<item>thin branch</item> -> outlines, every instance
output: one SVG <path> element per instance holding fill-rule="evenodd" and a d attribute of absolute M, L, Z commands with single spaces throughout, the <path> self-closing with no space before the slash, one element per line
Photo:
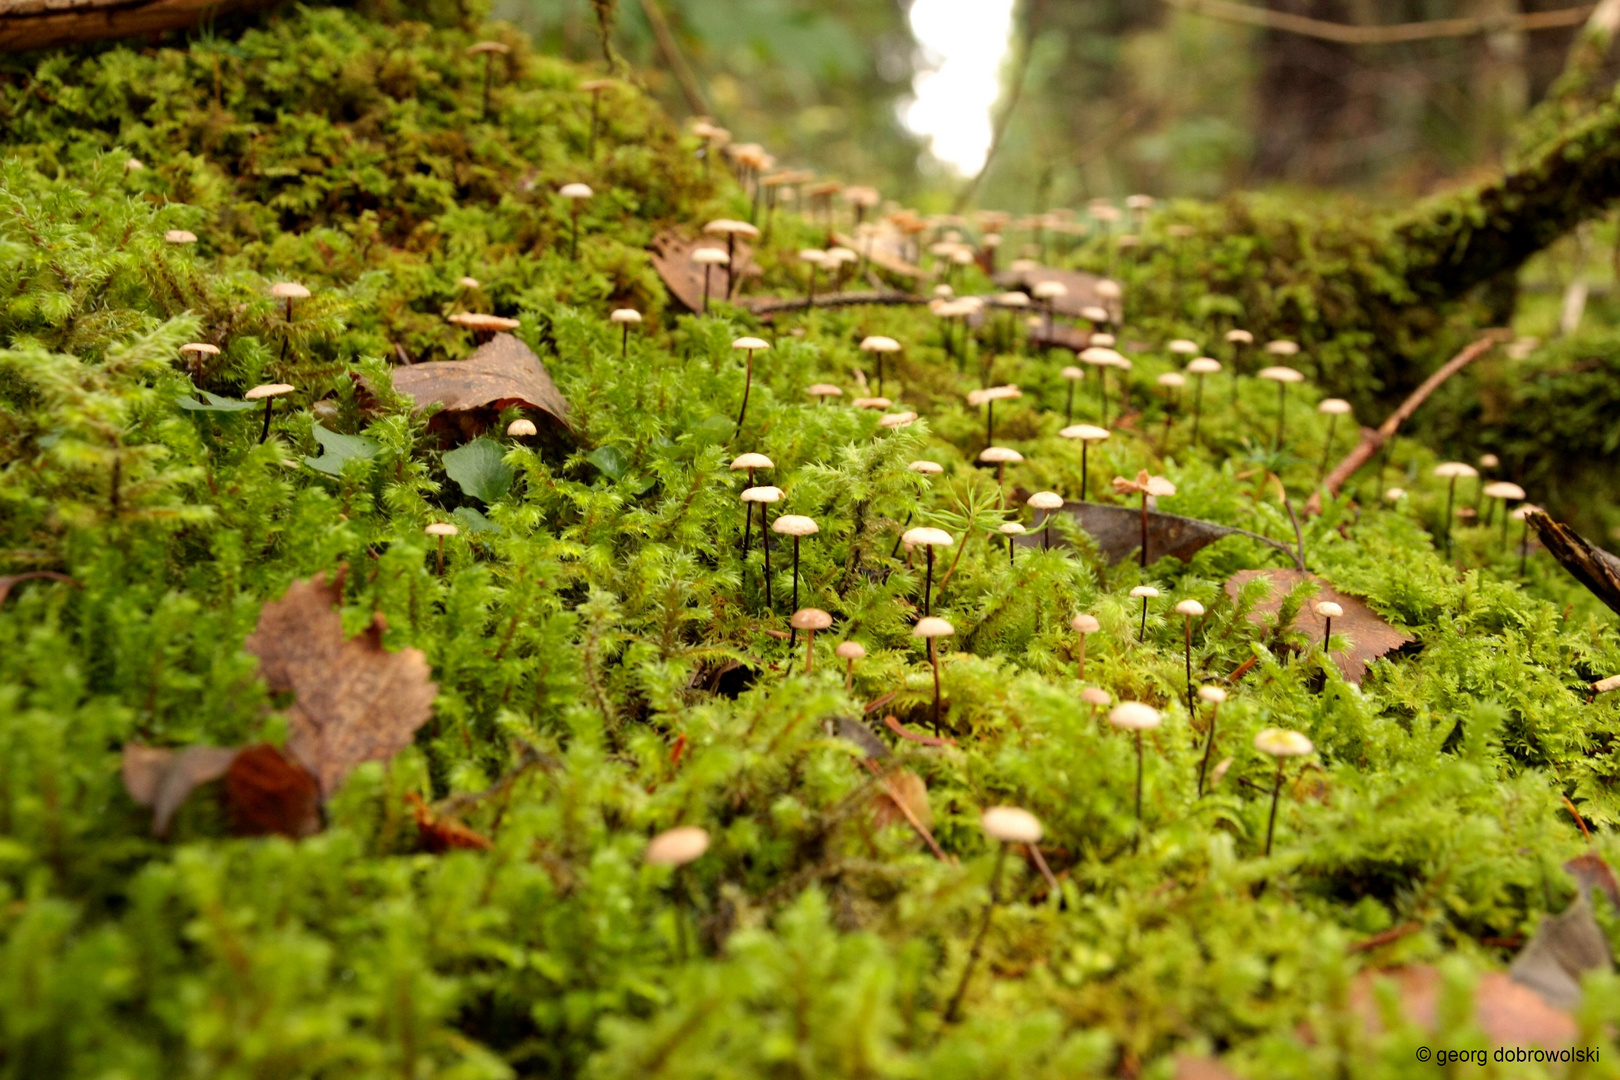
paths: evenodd
<path fill-rule="evenodd" d="M 1524 32 L 1571 27 L 1585 22 L 1597 5 L 1590 4 L 1550 11 L 1446 19 L 1420 22 L 1365 26 L 1327 21 L 1226 0 L 1163 0 L 1166 4 L 1179 10 L 1224 21 L 1260 27 L 1348 45 L 1381 45 L 1509 32 Z"/>
<path fill-rule="evenodd" d="M 659 49 L 682 91 L 688 106 L 695 115 L 711 115 L 711 111 L 668 23 L 656 0 L 639 0 L 655 36 Z"/>
<path fill-rule="evenodd" d="M 761 297 L 746 301 L 741 305 L 756 315 L 761 315 L 814 308 L 868 305 L 922 305 L 928 303 L 930 298 L 902 292 L 859 291 L 817 295 L 813 303 L 806 298 L 779 298 Z"/>

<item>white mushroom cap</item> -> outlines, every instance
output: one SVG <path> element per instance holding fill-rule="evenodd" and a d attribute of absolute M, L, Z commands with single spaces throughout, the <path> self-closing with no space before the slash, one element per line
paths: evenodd
<path fill-rule="evenodd" d="M 1402 498 L 1406 497 L 1407 493 L 1403 488 L 1397 487 L 1390 487 L 1384 494 L 1384 500 L 1391 502 L 1397 502 Z"/>
<path fill-rule="evenodd" d="M 1007 522 L 998 526 L 998 530 L 1001 534 L 1011 537 L 1024 534 L 1027 530 L 1023 525 L 1017 522 Z"/>
<path fill-rule="evenodd" d="M 1487 453 L 1480 456 L 1478 463 L 1481 468 L 1493 469 L 1499 466 L 1500 460 L 1497 455 L 1491 453 Z"/>
<path fill-rule="evenodd" d="M 922 638 L 935 638 L 953 635 L 955 631 L 951 623 L 940 617 L 924 617 L 918 621 L 911 632 L 911 636 Z"/>
<path fill-rule="evenodd" d="M 1010 448 L 991 446 L 982 451 L 978 456 L 979 461 L 989 463 L 1018 463 L 1024 460 L 1023 456 L 1018 452 Z"/>
<path fill-rule="evenodd" d="M 902 347 L 895 339 L 885 336 L 875 335 L 866 337 L 861 341 L 859 348 L 864 351 L 875 352 L 892 352 L 897 351 Z"/>
<path fill-rule="evenodd" d="M 1347 401 L 1337 398 L 1326 398 L 1321 401 L 1317 408 L 1318 412 L 1325 415 L 1346 415 L 1352 411 L 1352 407 Z"/>
<path fill-rule="evenodd" d="M 735 350 L 750 350 L 754 351 L 770 349 L 769 343 L 757 337 L 744 336 L 734 340 L 731 347 Z"/>
<path fill-rule="evenodd" d="M 1260 378 L 1283 383 L 1296 383 L 1304 380 L 1304 375 L 1295 369 L 1284 366 L 1271 366 L 1261 370 L 1258 374 Z"/>
<path fill-rule="evenodd" d="M 992 401 L 1020 398 L 1023 393 L 1015 386 L 996 386 L 969 391 L 967 401 L 970 406 L 976 407 Z"/>
<path fill-rule="evenodd" d="M 933 290 L 933 295 L 938 298 L 949 298 L 954 294 L 954 290 L 952 286 L 943 283 L 935 286 Z"/>
<path fill-rule="evenodd" d="M 834 384 L 824 383 L 817 383 L 810 386 L 805 390 L 808 396 L 828 397 L 837 396 L 842 396 L 842 389 Z"/>
<path fill-rule="evenodd" d="M 1114 334 L 1103 332 L 1090 334 L 1088 345 L 1101 348 L 1113 348 L 1116 344 L 1116 338 Z"/>
<path fill-rule="evenodd" d="M 1204 375 L 1215 374 L 1222 370 L 1222 366 L 1219 361 L 1209 357 L 1197 357 L 1187 363 L 1186 371 L 1195 375 Z"/>
<path fill-rule="evenodd" d="M 293 392 L 296 388 L 289 384 L 279 383 L 257 385 L 249 390 L 244 394 L 244 399 L 250 401 L 281 396 Z"/>
<path fill-rule="evenodd" d="M 426 526 L 425 531 L 427 535 L 439 537 L 448 537 L 458 535 L 459 531 L 455 525 L 444 522 L 434 522 Z"/>
<path fill-rule="evenodd" d="M 683 826 L 668 830 L 653 837 L 644 850 L 644 861 L 656 865 L 680 866 L 694 861 L 705 853 L 711 844 L 707 830 L 694 826 Z"/>
<path fill-rule="evenodd" d="M 941 529 L 929 527 L 917 527 L 905 531 L 902 535 L 902 543 L 911 546 L 952 546 L 954 541 L 949 533 Z"/>
<path fill-rule="evenodd" d="M 924 460 L 912 461 L 907 467 L 909 470 L 925 475 L 930 475 L 941 474 L 943 471 L 943 467 L 935 462 Z"/>
<path fill-rule="evenodd" d="M 1159 591 L 1155 587 L 1142 585 L 1134 587 L 1130 590 L 1129 596 L 1133 598 L 1155 598 L 1160 595 Z"/>
<path fill-rule="evenodd" d="M 884 410 L 892 406 L 892 401 L 886 397 L 865 397 L 854 399 L 851 403 L 852 407 L 876 410 Z"/>
<path fill-rule="evenodd" d="M 1486 485 L 1483 489 L 1483 494 L 1489 497 L 1513 500 L 1522 500 L 1527 496 L 1523 488 L 1516 484 L 1505 481 L 1497 481 Z"/>
<path fill-rule="evenodd" d="M 1247 330 L 1239 329 L 1235 329 L 1227 332 L 1225 339 L 1228 343 L 1235 344 L 1252 344 L 1254 340 L 1253 334 Z"/>
<path fill-rule="evenodd" d="M 812 535 L 819 532 L 819 527 L 813 519 L 803 515 L 783 514 L 773 521 L 771 527 L 773 531 L 785 535 L 797 537 Z"/>
<path fill-rule="evenodd" d="M 832 616 L 824 610 L 812 607 L 799 609 L 790 618 L 790 627 L 801 630 L 826 630 L 832 625 Z"/>
<path fill-rule="evenodd" d="M 269 292 L 270 296 L 281 299 L 300 299 L 310 297 L 310 291 L 303 285 L 292 282 L 277 282 L 270 287 Z"/>
<path fill-rule="evenodd" d="M 773 504 L 780 500 L 783 496 L 782 489 L 767 485 L 762 485 L 745 489 L 740 496 L 741 501 L 746 502 Z"/>
<path fill-rule="evenodd" d="M 198 238 L 195 234 L 187 230 L 173 229 L 165 232 L 163 238 L 167 243 L 176 244 L 187 244 L 196 243 Z"/>
<path fill-rule="evenodd" d="M 1111 695 L 1106 691 L 1096 687 L 1086 687 L 1081 690 L 1080 697 L 1082 701 L 1089 705 L 1101 707 L 1109 705 L 1112 700 Z"/>
<path fill-rule="evenodd" d="M 703 232 L 713 235 L 740 235 L 756 239 L 760 234 L 758 228 L 748 223 L 731 219 L 718 219 L 708 223 L 703 227 Z"/>
<path fill-rule="evenodd" d="M 1260 752 L 1276 757 L 1289 757 L 1310 755 L 1315 749 L 1310 739 L 1302 733 L 1276 728 L 1267 728 L 1255 735 L 1254 745 Z"/>
<path fill-rule="evenodd" d="M 610 322 L 622 324 L 627 323 L 634 324 L 642 322 L 642 314 L 635 309 L 625 308 L 613 310 L 610 316 Z"/>
<path fill-rule="evenodd" d="M 1433 475 L 1439 478 L 1466 478 L 1478 476 L 1478 472 L 1474 467 L 1462 462 L 1444 462 L 1434 468 Z"/>
<path fill-rule="evenodd" d="M 1206 685 L 1199 688 L 1198 697 L 1207 703 L 1218 704 L 1225 702 L 1229 696 L 1223 688 L 1213 685 Z"/>
<path fill-rule="evenodd" d="M 842 246 L 836 246 L 827 250 L 829 259 L 841 262 L 855 262 L 859 260 L 859 254 L 852 249 Z"/>
<path fill-rule="evenodd" d="M 995 303 L 1004 307 L 1024 308 L 1029 306 L 1031 300 L 1027 294 L 1017 291 L 1010 291 L 999 294 L 995 299 Z"/>
<path fill-rule="evenodd" d="M 470 46 L 465 50 L 467 55 L 496 54 L 508 54 L 512 48 L 505 43 L 492 41 L 480 41 Z"/>
<path fill-rule="evenodd" d="M 448 316 L 446 320 L 474 331 L 507 331 L 515 329 L 521 325 L 518 319 L 504 317 L 483 313 L 462 312 Z"/>
<path fill-rule="evenodd" d="M 1082 318 L 1094 323 L 1105 323 L 1111 320 L 1107 309 L 1097 306 L 1084 306 L 1080 312 Z"/>
<path fill-rule="evenodd" d="M 860 643 L 853 641 L 844 641 L 835 648 L 835 655 L 842 659 L 848 660 L 865 658 L 867 651 Z"/>
<path fill-rule="evenodd" d="M 1155 202 L 1154 198 L 1150 195 L 1144 194 L 1136 194 L 1128 197 L 1125 201 L 1127 207 L 1133 210 L 1144 210 L 1151 209 Z"/>
<path fill-rule="evenodd" d="M 1069 365 L 1063 367 L 1060 372 L 1062 377 L 1069 380 L 1080 380 L 1084 378 L 1085 374 L 1084 370 L 1078 366 Z"/>
<path fill-rule="evenodd" d="M 1314 604 L 1314 610 L 1317 615 L 1326 618 L 1338 618 L 1343 616 L 1344 612 L 1342 606 L 1332 601 L 1322 601 Z"/>
<path fill-rule="evenodd" d="M 1176 339 L 1168 342 L 1168 350 L 1173 353 L 1181 355 L 1196 356 L 1200 350 L 1198 344 L 1188 339 Z"/>
<path fill-rule="evenodd" d="M 798 252 L 798 257 L 801 261 L 817 265 L 823 265 L 827 260 L 827 254 L 824 250 L 818 249 L 803 249 Z"/>
<path fill-rule="evenodd" d="M 1081 613 L 1074 616 L 1071 622 L 1071 628 L 1075 631 L 1082 634 L 1094 633 L 1100 631 L 1100 622 L 1095 616 L 1088 613 Z"/>
<path fill-rule="evenodd" d="M 1061 437 L 1086 441 L 1101 441 L 1110 437 L 1110 433 L 1107 429 L 1087 424 L 1076 424 L 1061 429 L 1059 433 Z"/>
<path fill-rule="evenodd" d="M 717 248 L 698 248 L 693 251 L 690 257 L 692 262 L 701 265 L 723 265 L 729 263 L 730 258 L 725 250 Z"/>
<path fill-rule="evenodd" d="M 1279 339 L 1268 342 L 1265 347 L 1267 353 L 1278 356 L 1294 356 L 1300 351 L 1297 343 L 1287 339 Z"/>
<path fill-rule="evenodd" d="M 1053 510 L 1063 508 L 1064 500 L 1060 494 L 1048 491 L 1041 491 L 1033 494 L 1026 500 L 1026 504 L 1032 508 L 1042 510 Z"/>
<path fill-rule="evenodd" d="M 1123 289 L 1119 283 L 1110 279 L 1102 279 L 1095 284 L 1094 291 L 1097 296 L 1106 300 L 1117 300 L 1123 297 Z"/>
<path fill-rule="evenodd" d="M 470 276 L 461 276 L 457 282 L 458 286 L 465 289 L 477 289 L 481 287 L 479 280 Z"/>
<path fill-rule="evenodd" d="M 564 198 L 577 200 L 590 198 L 595 193 L 587 184 L 575 182 L 563 185 L 559 190 L 559 195 Z"/>
<path fill-rule="evenodd" d="M 138 158 L 131 157 L 126 160 L 124 167 L 126 171 L 139 171 L 144 170 L 145 166 Z"/>
<path fill-rule="evenodd" d="M 902 411 L 902 412 L 884 415 L 879 421 L 880 426 L 886 429 L 894 429 L 906 426 L 918 420 L 918 414 L 913 411 Z"/>
<path fill-rule="evenodd" d="M 740 455 L 731 462 L 729 468 L 733 471 L 752 469 L 767 469 L 774 468 L 774 462 L 765 455 L 755 452 L 748 452 Z"/>
<path fill-rule="evenodd" d="M 1200 602 L 1190 599 L 1180 601 L 1176 604 L 1174 610 L 1178 613 L 1191 617 L 1202 617 L 1205 613 L 1205 608 Z"/>
<path fill-rule="evenodd" d="M 1513 511 L 1511 515 L 1513 519 L 1522 521 L 1532 513 L 1541 512 L 1542 508 L 1533 504 L 1525 503 Z"/>
<path fill-rule="evenodd" d="M 507 434 L 512 437 L 533 436 L 537 434 L 537 427 L 533 422 L 525 418 L 520 418 L 512 421 L 507 428 Z"/>
<path fill-rule="evenodd" d="M 203 355 L 217 355 L 221 352 L 217 346 L 207 343 L 186 343 L 179 347 L 179 352 Z"/>
<path fill-rule="evenodd" d="M 1140 702 L 1123 702 L 1113 708 L 1108 717 L 1110 724 L 1119 728 L 1138 731 L 1154 729 L 1160 726 L 1162 718 L 1158 710 Z"/>
<path fill-rule="evenodd" d="M 1078 358 L 1081 362 L 1094 365 L 1114 365 L 1124 360 L 1123 356 L 1111 348 L 1093 345 L 1080 352 Z"/>
<path fill-rule="evenodd" d="M 981 827 L 991 839 L 1006 843 L 1036 844 L 1041 838 L 1043 833 L 1041 824 L 1035 816 L 1020 808 L 1005 806 L 999 806 L 986 809 L 981 816 Z"/>
<path fill-rule="evenodd" d="M 1166 372 L 1157 377 L 1157 384 L 1164 387 L 1177 388 L 1184 387 L 1186 382 L 1185 376 L 1177 372 Z"/>
<path fill-rule="evenodd" d="M 1035 283 L 1031 290 L 1033 295 L 1038 299 L 1053 299 L 1067 295 L 1068 291 L 1066 286 L 1062 282 L 1049 280 Z"/>

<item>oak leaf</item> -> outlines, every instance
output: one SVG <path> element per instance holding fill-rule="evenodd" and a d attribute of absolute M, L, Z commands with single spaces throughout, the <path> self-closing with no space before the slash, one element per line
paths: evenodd
<path fill-rule="evenodd" d="M 411 647 L 392 654 L 380 644 L 384 623 L 380 612 L 361 635 L 345 639 L 338 607 L 342 588 L 322 574 L 293 584 L 282 599 L 267 603 L 244 647 L 260 659 L 260 673 L 274 692 L 292 692 L 296 699 L 287 712 L 290 729 L 286 750 L 316 777 L 322 798 L 330 798 L 351 770 L 365 761 L 388 759 L 411 743 L 414 732 L 429 718 L 436 689 L 424 653 Z"/>
<path fill-rule="evenodd" d="M 1325 580 L 1301 570 L 1291 569 L 1241 570 L 1226 581 L 1225 590 L 1235 601 L 1248 581 L 1263 577 L 1270 582 L 1268 594 L 1250 610 L 1249 620 L 1258 625 L 1265 625 L 1268 617 L 1277 616 L 1287 595 L 1302 581 L 1315 583 L 1315 591 L 1305 601 L 1293 623 L 1293 628 L 1305 634 L 1312 646 L 1321 644 L 1326 627 L 1324 618 L 1314 612 L 1315 603 L 1330 601 L 1340 605 L 1345 613 L 1333 619 L 1333 633 L 1348 643 L 1346 648 L 1333 651 L 1332 656 L 1347 681 L 1360 686 L 1369 662 L 1409 643 L 1414 639 L 1391 626 L 1360 599 L 1337 591 Z"/>

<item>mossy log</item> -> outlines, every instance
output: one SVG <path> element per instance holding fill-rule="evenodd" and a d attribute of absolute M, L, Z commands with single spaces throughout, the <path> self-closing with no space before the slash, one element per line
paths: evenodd
<path fill-rule="evenodd" d="M 208 16 L 239 12 L 265 6 L 270 0 L 0 0 L 0 52 L 17 52 L 147 34 L 193 26 Z"/>

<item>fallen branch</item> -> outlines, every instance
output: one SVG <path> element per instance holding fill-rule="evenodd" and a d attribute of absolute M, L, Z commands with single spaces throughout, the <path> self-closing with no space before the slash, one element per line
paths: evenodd
<path fill-rule="evenodd" d="M 756 315 L 765 315 L 789 311 L 804 310 L 812 308 L 870 305 L 925 305 L 930 298 L 902 292 L 859 291 L 817 295 L 813 302 L 805 298 L 759 298 L 744 302 L 742 306 Z"/>
<path fill-rule="evenodd" d="M 134 36 L 193 26 L 208 17 L 265 6 L 265 0 L 85 0 L 0 0 L 0 52 L 17 52 L 115 38 Z"/>
<path fill-rule="evenodd" d="M 1317 19 L 1225 0 L 1164 0 L 1169 6 L 1206 17 L 1300 35 L 1347 45 L 1381 45 L 1499 33 L 1518 33 L 1575 26 L 1586 21 L 1596 5 L 1591 4 L 1549 11 L 1456 18 L 1382 25 L 1357 25 Z"/>
<path fill-rule="evenodd" d="M 1499 344 L 1512 339 L 1512 330 L 1497 328 L 1486 331 L 1483 336 L 1466 347 L 1422 383 L 1377 429 L 1362 428 L 1360 443 L 1328 474 L 1323 483 L 1330 495 L 1336 495 L 1345 482 L 1368 461 L 1397 431 L 1402 423 L 1411 417 L 1422 403 L 1445 381 Z M 1321 507 L 1321 489 L 1313 493 L 1305 508 L 1308 514 L 1320 513 Z"/>
<path fill-rule="evenodd" d="M 77 588 L 84 588 L 79 582 L 70 576 L 56 571 L 31 571 L 15 575 L 0 577 L 0 605 L 4 604 L 12 589 L 21 582 L 32 580 L 51 580 L 69 584 Z"/>

